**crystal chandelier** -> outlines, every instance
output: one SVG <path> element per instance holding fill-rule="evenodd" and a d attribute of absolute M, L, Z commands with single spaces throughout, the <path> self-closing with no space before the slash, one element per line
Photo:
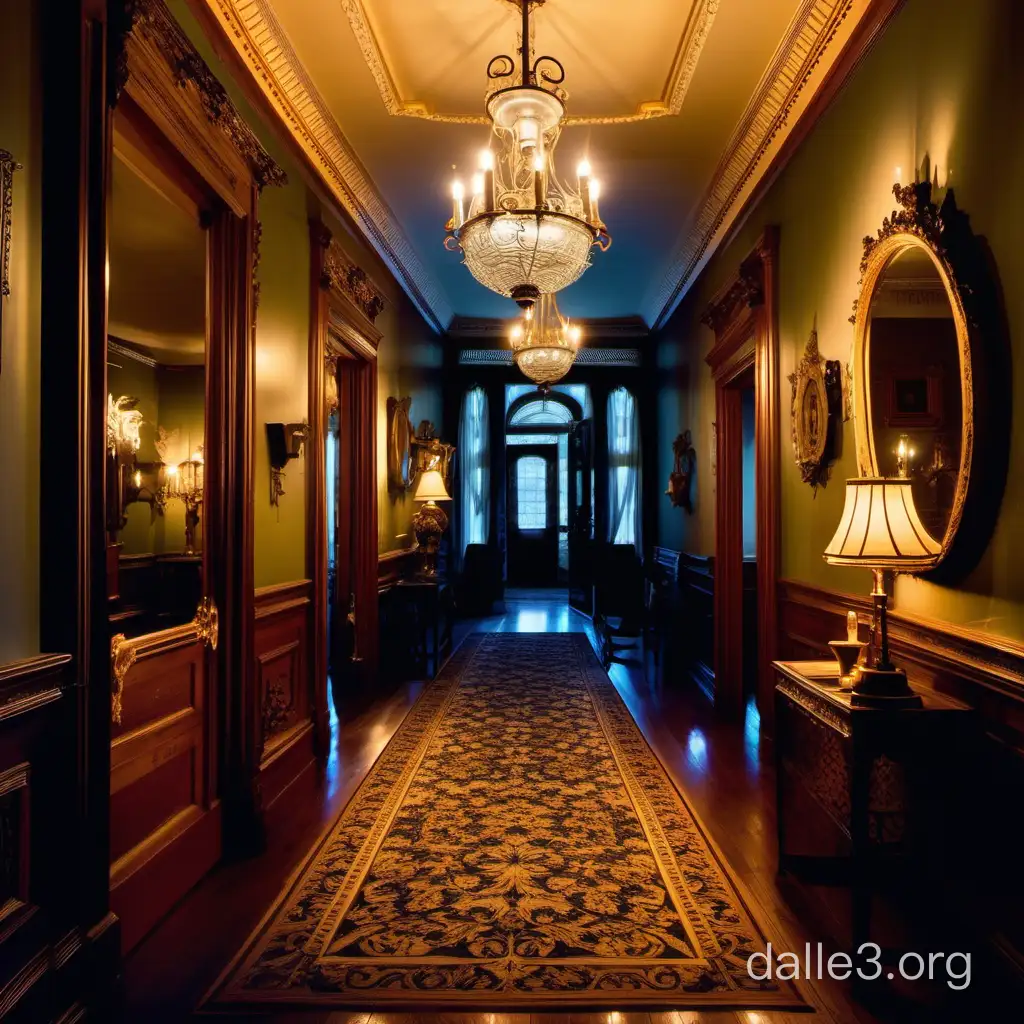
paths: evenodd
<path fill-rule="evenodd" d="M 526 376 L 543 387 L 559 380 L 566 374 L 574 362 L 581 335 L 580 329 L 561 316 L 554 294 L 542 294 L 535 305 L 524 310 L 522 321 L 515 324 L 511 332 L 511 342 L 515 364 Z"/>
<path fill-rule="evenodd" d="M 481 154 L 478 173 L 474 174 L 467 208 L 465 186 L 457 179 L 453 185 L 453 215 L 447 226 L 445 248 L 462 251 L 465 263 L 478 282 L 528 308 L 541 295 L 555 293 L 576 281 L 590 264 L 590 250 L 595 244 L 605 252 L 612 242 L 599 213 L 600 183 L 593 179 L 587 159 L 578 164 L 576 188 L 558 179 L 553 158 L 565 109 L 565 92 L 558 87 L 566 75 L 560 62 L 547 54 L 533 59 L 530 31 L 530 7 L 545 0 L 519 0 L 522 13 L 522 44 L 520 48 L 519 84 L 503 85 L 516 74 L 516 62 L 508 55 L 496 55 L 487 66 L 488 79 L 495 84 L 488 93 L 486 108 L 492 123 L 492 142 Z"/>

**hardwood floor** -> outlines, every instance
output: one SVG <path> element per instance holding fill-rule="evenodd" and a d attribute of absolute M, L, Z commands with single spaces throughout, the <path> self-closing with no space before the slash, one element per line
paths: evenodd
<path fill-rule="evenodd" d="M 296 808 L 292 825 L 256 859 L 220 866 L 195 889 L 132 954 L 124 968 L 125 1020 L 142 1022 L 184 1020 L 270 906 L 287 878 L 301 863 L 320 833 L 332 823 L 418 696 L 423 684 L 407 684 L 363 707 L 341 698 L 332 714 L 332 751 L 320 791 L 307 807 Z M 610 676 L 645 735 L 719 850 L 776 950 L 800 950 L 822 936 L 806 923 L 829 913 L 813 892 L 777 879 L 775 869 L 774 775 L 770 751 L 761 737 L 756 709 L 750 704 L 743 728 L 719 720 L 701 693 L 657 678 L 652 666 L 646 674 L 638 661 L 612 665 Z M 804 1013 L 698 1011 L 657 1013 L 589 1014 L 446 1014 L 290 1013 L 257 1019 L 345 1024 L 664 1024 L 785 1024 L 809 1019 Z M 504 613 L 457 624 L 455 644 L 472 631 L 586 632 L 595 643 L 591 621 L 568 608 L 565 592 L 508 592 Z M 801 982 L 802 990 L 820 1020 L 842 1024 L 871 1024 L 876 1021 L 938 1021 L 946 1018 L 935 1005 L 890 1005 L 878 1016 L 853 1001 L 847 983 Z M 952 1013 L 948 1020 L 967 1019 Z"/>

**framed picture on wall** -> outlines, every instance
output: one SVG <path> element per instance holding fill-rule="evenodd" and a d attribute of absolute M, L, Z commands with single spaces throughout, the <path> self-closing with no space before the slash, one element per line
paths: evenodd
<path fill-rule="evenodd" d="M 887 383 L 888 404 L 887 425 L 894 427 L 939 427 L 942 422 L 942 390 L 940 377 L 933 373 L 896 372 L 891 374 Z"/>

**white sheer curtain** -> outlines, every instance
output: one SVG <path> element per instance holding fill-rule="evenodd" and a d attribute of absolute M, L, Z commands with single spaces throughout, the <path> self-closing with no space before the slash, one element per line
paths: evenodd
<path fill-rule="evenodd" d="M 460 421 L 457 454 L 459 469 L 459 513 L 461 525 L 457 554 L 460 565 L 468 544 L 484 544 L 488 542 L 490 511 L 490 469 L 488 400 L 484 388 L 478 387 L 468 391 L 464 397 Z"/>
<path fill-rule="evenodd" d="M 607 411 L 609 463 L 609 541 L 615 544 L 634 544 L 637 556 L 643 558 L 642 527 L 640 508 L 640 483 L 641 461 L 639 419 L 634 396 L 626 388 L 617 388 L 609 394 Z"/>

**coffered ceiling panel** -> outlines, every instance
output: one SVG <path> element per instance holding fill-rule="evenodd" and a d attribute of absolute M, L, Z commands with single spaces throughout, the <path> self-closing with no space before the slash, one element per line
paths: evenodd
<path fill-rule="evenodd" d="M 612 123 L 678 113 L 720 0 L 644 0 L 642 18 L 625 17 L 622 0 L 542 0 L 534 6 L 533 50 L 536 55 L 557 55 L 571 84 L 569 123 Z M 342 4 L 389 114 L 487 124 L 481 105 L 481 92 L 489 84 L 485 73 L 492 56 L 505 53 L 514 58 L 522 16 L 518 3 L 500 0 L 344 0 Z"/>
<path fill-rule="evenodd" d="M 565 65 L 569 117 L 558 146 L 557 163 L 567 175 L 586 154 L 602 184 L 602 213 L 615 242 L 558 301 L 564 312 L 583 321 L 640 317 L 651 327 L 664 322 L 728 230 L 867 14 L 894 0 L 543 0 L 533 13 L 535 54 L 552 54 Z M 489 135 L 484 112 L 487 63 L 496 54 L 517 55 L 520 20 L 515 2 L 497 0 L 191 0 L 206 5 L 299 145 L 434 327 L 515 315 L 514 303 L 484 289 L 442 244 L 453 172 L 467 180 Z"/>

